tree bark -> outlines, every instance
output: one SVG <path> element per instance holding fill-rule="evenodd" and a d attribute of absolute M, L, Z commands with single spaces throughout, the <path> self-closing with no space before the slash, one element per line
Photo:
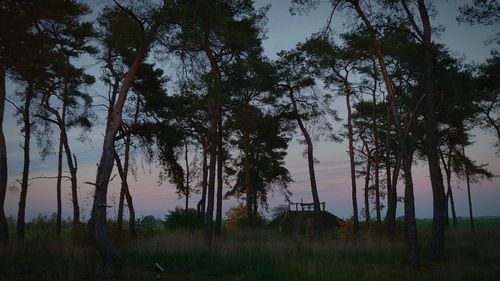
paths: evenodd
<path fill-rule="evenodd" d="M 348 149 L 350 164 L 350 170 L 352 193 L 353 219 L 354 225 L 354 232 L 355 236 L 359 236 L 359 220 L 357 200 L 357 194 L 356 179 L 355 170 L 354 147 L 353 133 L 352 122 L 352 115 L 350 101 L 351 93 L 351 89 L 347 81 L 344 80 L 344 86 L 347 115 L 348 137 Z"/>
<path fill-rule="evenodd" d="M 418 244 L 418 240 L 416 224 L 415 209 L 413 187 L 413 183 L 411 169 L 413 158 L 413 149 L 408 147 L 412 144 L 406 143 L 406 139 L 404 145 L 406 148 L 401 150 L 403 161 L 403 167 L 405 179 L 405 204 L 404 208 L 405 216 L 405 233 L 407 242 L 408 250 L 407 248 L 408 255 L 409 265 L 415 267 L 419 266 Z"/>
<path fill-rule="evenodd" d="M 250 157 L 250 141 L 248 132 L 244 132 L 245 154 L 244 162 L 245 174 L 245 180 L 246 210 L 247 222 L 249 225 L 253 225 L 253 217 L 252 204 L 253 202 L 252 197 L 253 195 L 252 190 L 251 177 L 250 162 L 251 164 Z"/>
<path fill-rule="evenodd" d="M 128 176 L 129 156 L 128 158 L 129 152 L 125 147 L 125 155 L 124 164 L 122 165 L 118 154 L 115 150 L 115 155 L 114 155 L 118 171 L 121 181 L 120 203 L 117 222 L 118 224 L 120 238 L 121 236 L 123 220 L 123 208 L 125 197 L 126 199 L 129 211 L 129 231 L 132 238 L 135 238 L 135 211 L 134 209 L 131 195 L 129 191 L 128 180 L 127 181 Z"/>
<path fill-rule="evenodd" d="M 385 156 L 386 174 L 387 196 L 387 210 L 385 219 L 384 223 L 385 225 L 385 230 L 389 237 L 394 237 L 395 233 L 396 218 L 397 196 L 397 192 L 396 188 L 397 182 L 392 182 L 391 163 L 391 142 L 392 144 L 391 133 L 392 120 L 391 109 L 391 101 L 388 101 L 387 108 L 387 124 L 386 133 Z"/>
<path fill-rule="evenodd" d="M 205 232 L 204 237 L 206 246 L 210 248 L 212 247 L 213 231 L 213 219 L 214 203 L 215 183 L 217 156 L 217 119 L 213 101 L 209 101 L 208 109 L 210 117 L 210 157 L 209 168 L 208 183 L 207 190 L 208 188 L 207 206 L 205 216 Z"/>
<path fill-rule="evenodd" d="M 418 244 L 416 224 L 414 204 L 413 187 L 411 168 L 411 154 L 409 153 L 407 141 L 407 136 L 401 127 L 401 124 L 394 97 L 395 97 L 394 89 L 384 60 L 384 56 L 379 46 L 375 31 L 369 20 L 360 6 L 358 1 L 354 1 L 354 8 L 364 23 L 370 35 L 371 45 L 378 62 L 387 91 L 390 100 L 392 101 L 391 106 L 392 115 L 398 136 L 401 156 L 403 160 L 403 168 L 405 176 L 405 227 L 408 251 L 408 261 L 410 266 L 414 267 L 418 267 L 420 263 L 418 251 Z"/>
<path fill-rule="evenodd" d="M 208 247 L 212 246 L 212 237 L 214 229 L 213 220 L 213 215 L 215 191 L 215 183 L 216 169 L 220 174 L 217 179 L 217 191 L 222 188 L 221 178 L 222 176 L 221 156 L 222 157 L 221 145 L 222 127 L 221 83 L 221 78 L 222 74 L 218 64 L 218 62 L 210 46 L 209 37 L 209 31 L 206 30 L 203 45 L 203 49 L 210 63 L 213 79 L 213 94 L 210 98 L 208 107 L 209 115 L 211 120 L 210 155 L 210 164 L 208 192 L 209 195 L 207 209 L 207 213 L 205 219 L 205 241 Z M 217 197 L 217 210 L 219 205 L 219 191 Z M 220 204 L 222 204 L 222 200 L 220 200 Z"/>
<path fill-rule="evenodd" d="M 467 166 L 465 169 L 466 181 L 467 185 L 468 199 L 469 213 L 471 229 L 473 234 L 475 234 L 475 228 L 473 214 L 472 208 L 472 204 L 470 188 L 470 177 L 469 172 Z M 462 145 L 462 153 L 465 158 L 466 158 L 464 145 Z"/>
<path fill-rule="evenodd" d="M 203 159 L 202 168 L 202 196 L 200 200 L 197 205 L 198 216 L 201 218 L 205 218 L 205 211 L 206 199 L 207 189 L 208 167 L 207 159 L 208 149 L 207 144 L 205 139 L 203 137 L 202 150 L 202 155 Z"/>
<path fill-rule="evenodd" d="M 62 171 L 63 149 L 63 135 L 61 131 L 60 134 L 58 153 L 57 175 L 56 190 L 57 203 L 56 222 L 56 235 L 60 235 L 61 231 L 62 209 L 61 191 L 62 177 Z"/>
<path fill-rule="evenodd" d="M 76 158 L 71 152 L 67 135 L 66 128 L 66 115 L 68 106 L 68 96 L 69 94 L 68 89 L 69 83 L 66 70 L 65 72 L 64 83 L 63 101 L 62 114 L 58 120 L 65 152 L 66 152 L 67 163 L 71 178 L 71 188 L 73 211 L 73 225 L 79 224 L 80 220 L 80 210 L 78 200 L 77 173 L 77 165 Z M 66 64 L 66 69 L 69 64 L 69 60 L 67 57 Z M 57 110 L 53 110 L 57 113 L 56 116 L 59 117 Z"/>
<path fill-rule="evenodd" d="M 17 224 L 17 243 L 21 250 L 24 246 L 25 226 L 25 215 L 26 203 L 28 187 L 28 182 L 30 162 L 30 144 L 31 130 L 30 109 L 31 101 L 33 97 L 33 81 L 28 81 L 27 89 L 24 106 L 22 114 L 23 115 L 24 131 L 24 146 L 23 144 L 24 160 L 21 185 L 21 191 L 19 205 Z"/>
<path fill-rule="evenodd" d="M 371 221 L 370 214 L 369 193 L 370 173 L 371 167 L 371 159 L 369 154 L 368 156 L 366 169 L 365 182 L 364 198 L 365 208 L 365 218 L 366 222 L 370 222 Z"/>
<path fill-rule="evenodd" d="M 4 206 L 7 188 L 8 173 L 7 160 L 7 154 L 6 143 L 4 134 L 3 129 L 3 123 L 5 104 L 6 97 L 5 70 L 5 66 L 2 64 L 0 64 L 0 245 L 7 245 L 9 240 L 9 236 L 8 225 L 7 220 L 5 215 Z"/>
<path fill-rule="evenodd" d="M 102 268 L 101 275 L 106 278 L 117 276 L 121 269 L 122 262 L 118 250 L 113 243 L 108 233 L 106 212 L 107 210 L 107 192 L 109 181 L 114 165 L 114 161 L 115 147 L 114 143 L 116 135 L 122 124 L 122 113 L 129 89 L 134 79 L 149 46 L 149 44 L 144 44 L 138 48 L 135 59 L 129 68 L 125 76 L 116 102 L 112 108 L 111 120 L 109 120 L 104 138 L 103 149 L 97 172 L 95 187 L 96 185 L 94 200 L 92 209 L 93 227 L 98 248 L 104 263 Z"/>
<path fill-rule="evenodd" d="M 447 197 L 446 208 L 446 212 L 447 218 L 448 216 L 448 210 L 447 206 L 449 201 L 452 212 L 453 224 L 454 229 L 456 230 L 458 226 L 454 201 L 451 184 L 451 150 L 449 150 L 448 153 L 448 161 L 446 161 L 442 152 L 440 150 L 441 161 L 442 161 L 446 176 L 447 188 L 446 199 Z"/>
<path fill-rule="evenodd" d="M 381 223 L 381 210 L 380 197 L 379 174 L 380 150 L 378 133 L 377 118 L 377 112 L 376 89 L 376 84 L 375 84 L 373 93 L 372 116 L 373 131 L 374 137 L 375 153 L 373 161 L 374 161 L 374 183 L 375 195 L 376 215 L 377 223 Z"/>
<path fill-rule="evenodd" d="M 292 90 L 290 90 L 289 94 L 292 104 L 295 117 L 301 131 L 306 141 L 307 147 L 307 156 L 308 160 L 309 176 L 311 185 L 311 189 L 313 200 L 313 204 L 315 216 L 315 225 L 314 234 L 319 236 L 321 232 L 320 217 L 321 208 L 320 210 L 320 204 L 316 181 L 314 165 L 314 156 L 312 140 L 302 120 L 298 111 L 297 103 L 295 99 L 294 94 Z"/>
<path fill-rule="evenodd" d="M 222 224 L 222 215 L 223 183 L 223 167 L 224 163 L 223 158 L 223 136 L 222 113 L 222 106 L 219 110 L 218 122 L 217 151 L 218 151 L 217 164 L 217 203 L 216 216 L 216 220 L 215 235 L 220 236 Z"/>
<path fill-rule="evenodd" d="M 188 145 L 186 140 L 185 145 L 185 160 L 186 170 L 185 189 L 185 209 L 186 213 L 189 207 L 190 185 L 189 187 L 189 183 L 190 179 L 189 173 L 189 169 L 188 150 Z"/>
<path fill-rule="evenodd" d="M 426 140 L 428 164 L 431 183 L 433 194 L 433 218 L 431 244 L 431 257 L 439 260 L 444 258 L 444 209 L 445 199 L 444 190 L 441 172 L 439 164 L 438 147 L 438 142 L 435 97 L 433 86 L 433 80 L 434 58 L 432 51 L 431 30 L 430 22 L 424 0 L 418 0 L 418 8 L 423 26 L 423 45 L 425 69 L 424 72 L 424 85 L 426 93 L 425 101 L 426 107 L 425 115 L 426 125 Z"/>

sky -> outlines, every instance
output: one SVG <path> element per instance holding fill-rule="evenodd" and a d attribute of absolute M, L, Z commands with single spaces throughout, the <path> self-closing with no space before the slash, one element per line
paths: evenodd
<path fill-rule="evenodd" d="M 320 162 L 315 166 L 320 200 L 325 201 L 327 210 L 341 217 L 352 217 L 351 188 L 347 150 L 347 142 L 337 143 L 321 141 L 315 141 L 315 156 Z M 267 17 L 267 38 L 263 43 L 266 55 L 273 59 L 280 50 L 290 49 L 323 27 L 329 15 L 329 7 L 325 0 L 316 10 L 312 10 L 308 15 L 296 16 L 289 15 L 289 0 L 257 0 L 256 6 L 261 7 L 267 4 L 272 4 Z M 498 49 L 498 45 L 485 45 L 484 43 L 499 27 L 470 26 L 465 24 L 458 24 L 455 19 L 457 7 L 469 1 L 437 1 L 436 6 L 438 14 L 432 21 L 433 25 L 441 25 L 445 28 L 436 40 L 446 44 L 453 53 L 469 62 L 483 62 L 493 48 Z M 155 165 L 149 165 L 143 161 L 139 155 L 135 155 L 135 175 L 130 177 L 129 184 L 138 216 L 151 214 L 157 217 L 162 217 L 177 206 L 183 206 L 183 199 L 179 199 L 173 187 L 166 182 L 159 186 L 158 179 L 159 168 Z M 92 205 L 92 186 L 83 183 L 95 181 L 96 165 L 100 158 L 103 135 L 104 110 L 96 110 L 101 117 L 97 126 L 88 136 L 88 140 L 82 143 L 74 141 L 70 144 L 78 160 L 79 166 L 78 174 L 79 196 L 83 220 L 87 219 Z M 291 201 L 312 201 L 306 159 L 301 155 L 305 147 L 292 139 L 286 161 L 286 165 L 295 181 L 288 188 L 292 192 Z M 39 214 L 49 215 L 56 210 L 56 189 L 55 180 L 34 179 L 28 189 L 26 214 L 28 220 Z M 7 142 L 9 173 L 9 186 L 21 177 L 23 153 L 21 148 L 22 138 L 19 132 L 21 125 L 17 124 L 13 107 L 7 104 L 4 128 Z M 500 215 L 500 177 L 474 184 L 471 189 L 475 216 Z M 432 217 L 432 196 L 427 166 L 420 162 L 413 167 L 416 211 L 417 217 L 422 218 Z M 465 152 L 480 163 L 487 163 L 490 170 L 496 175 L 500 175 L 500 158 L 495 153 L 492 147 L 494 139 L 491 135 L 480 130 L 475 130 L 474 144 Z M 56 175 L 56 155 L 50 155 L 42 160 L 33 140 L 32 144 L 30 177 L 51 176 Z M 452 182 L 458 216 L 468 216 L 466 184 L 454 178 Z M 120 184 L 118 176 L 109 185 L 108 205 L 114 206 L 109 210 L 108 217 L 116 216 Z M 20 190 L 18 185 L 8 191 L 5 206 L 7 216 L 16 216 Z M 70 197 L 70 182 L 63 182 L 63 217 L 69 217 L 72 212 Z M 92 59 L 86 58 L 77 63 L 88 66 L 88 71 L 99 77 L 99 65 Z M 270 208 L 286 203 L 284 197 L 277 192 L 268 199 Z M 345 105 L 342 99 L 337 99 L 333 105 L 341 117 L 345 116 Z M 96 96 L 105 92 L 105 88 L 98 83 L 87 91 Z M 339 33 L 343 30 L 341 18 L 334 17 L 333 29 Z M 362 179 L 358 179 L 358 206 L 363 206 L 362 189 Z M 96 10 L 102 9 L 104 0 L 87 1 Z M 235 199 L 224 201 L 224 210 L 238 203 Z M 10 82 L 7 87 L 8 95 L 19 89 Z M 190 206 L 194 207 L 200 196 L 195 194 L 190 200 Z M 403 215 L 403 206 L 400 202 L 397 216 Z M 398 184 L 398 196 L 403 194 L 402 183 Z M 71 131 L 70 139 L 74 140 L 79 134 Z"/>

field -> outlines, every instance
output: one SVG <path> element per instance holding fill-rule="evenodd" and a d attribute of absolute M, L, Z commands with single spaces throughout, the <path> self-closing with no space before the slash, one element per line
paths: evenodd
<path fill-rule="evenodd" d="M 119 280 L 155 280 L 153 264 L 158 263 L 166 270 L 161 279 L 166 281 L 189 280 L 193 281 L 282 280 L 298 281 L 309 280 L 371 280 L 462 280 L 467 281 L 500 280 L 500 219 L 478 219 L 476 236 L 469 231 L 468 221 L 461 220 L 457 231 L 448 228 L 446 235 L 446 260 L 437 262 L 428 259 L 431 221 L 418 221 L 422 264 L 420 269 L 410 269 L 405 264 L 405 251 L 403 235 L 390 240 L 380 234 L 380 227 L 363 225 L 362 236 L 357 242 L 347 233 L 325 233 L 321 239 L 300 238 L 278 233 L 273 229 L 263 228 L 255 230 L 227 228 L 213 250 L 203 247 L 203 231 L 165 230 L 159 227 L 148 232 L 142 232 L 138 240 L 125 239 L 119 243 L 124 263 L 123 274 Z M 0 280 L 100 280 L 93 277 L 101 259 L 90 243 L 80 240 L 68 230 L 59 238 L 39 230 L 32 229 L 28 236 L 24 252 L 19 254 L 14 245 L 0 251 Z"/>

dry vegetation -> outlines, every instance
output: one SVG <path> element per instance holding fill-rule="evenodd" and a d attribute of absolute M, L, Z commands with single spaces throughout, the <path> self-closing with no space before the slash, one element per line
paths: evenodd
<path fill-rule="evenodd" d="M 119 280 L 154 280 L 153 263 L 157 262 L 165 268 L 165 273 L 162 280 L 354 280 L 494 280 L 500 275 L 500 240 L 500 223 L 493 219 L 478 220 L 478 232 L 474 238 L 468 228 L 467 221 L 462 221 L 458 231 L 447 230 L 447 260 L 439 262 L 433 262 L 426 258 L 430 234 L 430 221 L 419 221 L 420 244 L 424 250 L 424 260 L 422 268 L 415 270 L 409 269 L 405 262 L 405 249 L 403 237 L 399 236 L 391 240 L 381 235 L 377 226 L 363 226 L 363 235 L 358 241 L 338 232 L 326 233 L 322 239 L 314 240 L 304 237 L 299 238 L 280 234 L 271 229 L 263 228 L 259 230 L 237 229 L 226 229 L 219 241 L 211 251 L 203 245 L 203 233 L 199 231 L 173 230 L 156 230 L 152 233 L 142 235 L 137 241 L 127 240 L 120 242 L 124 260 L 124 271 Z M 94 249 L 84 241 L 75 242 L 69 232 L 59 240 L 53 235 L 41 240 L 31 231 L 32 239 L 28 239 L 24 253 L 19 255 L 14 247 L 2 250 L 1 280 L 99 280 L 92 276 L 101 260 Z"/>

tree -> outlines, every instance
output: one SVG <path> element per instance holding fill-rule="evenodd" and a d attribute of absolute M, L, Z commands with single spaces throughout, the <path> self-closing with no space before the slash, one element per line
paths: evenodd
<path fill-rule="evenodd" d="M 500 152 L 500 93 L 500 83 L 497 78 L 500 70 L 500 52 L 493 51 L 490 58 L 488 58 L 484 64 L 480 65 L 478 73 L 475 78 L 476 85 L 475 93 L 478 97 L 474 103 L 476 105 L 477 113 L 475 121 L 483 128 L 487 130 L 492 131 L 495 136 L 496 134 L 496 141 L 494 145 L 497 149 L 497 152 Z"/>
<path fill-rule="evenodd" d="M 104 263 L 100 273 L 105 277 L 112 277 L 117 275 L 121 268 L 121 258 L 108 233 L 106 212 L 107 206 L 107 190 L 109 181 L 114 164 L 115 157 L 115 138 L 122 125 L 122 111 L 130 88 L 135 78 L 140 66 L 158 35 L 162 21 L 161 17 L 163 8 L 158 6 L 148 7 L 133 6 L 125 7 L 116 2 L 116 8 L 106 8 L 101 18 L 104 33 L 103 40 L 110 49 L 117 49 L 124 48 L 132 54 L 133 59 L 129 61 L 127 69 L 115 101 L 109 109 L 108 120 L 104 137 L 102 154 L 98 167 L 95 183 L 95 191 L 90 224 L 100 253 Z"/>
<path fill-rule="evenodd" d="M 425 108 L 426 134 L 426 144 L 428 165 L 433 195 L 433 221 L 432 232 L 431 253 L 434 259 L 442 259 L 444 256 L 444 226 L 445 222 L 444 215 L 445 199 L 443 183 L 439 161 L 436 110 L 436 93 L 434 87 L 434 69 L 435 61 L 434 48 L 432 40 L 432 29 L 427 7 L 423 0 L 417 0 L 416 3 L 418 13 L 422 26 L 417 25 L 414 17 L 414 13 L 405 0 L 401 0 L 401 3 L 413 30 L 421 44 L 424 57 L 423 84 L 423 92 Z"/>
<path fill-rule="evenodd" d="M 304 54 L 299 50 L 294 50 L 290 51 L 282 51 L 278 54 L 279 58 L 275 63 L 279 79 L 278 86 L 282 92 L 284 106 L 284 110 L 288 113 L 290 118 L 296 122 L 305 140 L 309 174 L 315 217 L 315 235 L 320 235 L 321 231 L 321 226 L 319 221 L 320 211 L 320 203 L 314 166 L 315 162 L 313 140 L 305 121 L 320 120 L 328 115 L 336 117 L 335 112 L 328 108 L 328 103 L 331 96 L 327 95 L 320 97 L 312 88 L 315 84 L 311 69 L 306 65 Z M 323 122 L 323 125 L 329 129 L 329 122 Z"/>
<path fill-rule="evenodd" d="M 229 99 L 227 129 L 231 134 L 231 141 L 242 154 L 235 162 L 236 176 L 235 183 L 232 188 L 225 196 L 245 197 L 246 221 L 252 227 L 258 217 L 258 200 L 260 205 L 267 208 L 267 196 L 270 191 L 275 189 L 281 191 L 287 196 L 287 185 L 291 179 L 288 171 L 284 166 L 284 161 L 288 140 L 288 120 L 280 115 L 277 107 L 275 91 L 276 81 L 276 74 L 272 65 L 266 58 L 262 57 L 261 49 L 245 58 L 236 60 L 227 70 L 228 78 L 226 82 Z"/>
<path fill-rule="evenodd" d="M 493 26 L 496 24 L 500 23 L 500 3 L 494 0 L 472 0 L 472 5 L 468 4 L 459 7 L 458 11 L 460 16 L 457 16 L 457 21 L 461 23 L 468 23 L 472 25 L 478 24 L 488 26 Z M 497 32 L 489 41 L 491 42 L 500 39 L 500 32 Z"/>
<path fill-rule="evenodd" d="M 323 78 L 326 85 L 334 88 L 338 85 L 343 93 L 345 99 L 347 114 L 347 126 L 348 152 L 350 163 L 350 168 L 352 192 L 353 217 L 354 223 L 354 231 L 356 236 L 359 236 L 359 219 L 357 201 L 356 175 L 355 162 L 354 139 L 352 116 L 351 110 L 352 106 L 351 100 L 356 93 L 352 85 L 352 77 L 356 70 L 356 64 L 359 59 L 358 51 L 350 46 L 341 47 L 336 45 L 331 41 L 327 39 L 320 39 L 310 39 L 304 44 L 303 49 L 311 56 L 311 60 L 310 64 L 318 66 L 320 68 L 318 71 Z"/>
<path fill-rule="evenodd" d="M 219 234 L 222 221 L 222 194 L 224 157 L 223 140 L 223 133 L 224 106 L 227 99 L 226 94 L 223 89 L 223 84 L 225 77 L 224 67 L 237 57 L 243 57 L 250 51 L 261 48 L 261 31 L 260 24 L 267 9 L 255 10 L 251 1 L 198 1 L 176 2 L 172 5 L 172 13 L 178 16 L 178 25 L 181 31 L 169 44 L 169 48 L 176 50 L 182 54 L 202 56 L 201 60 L 205 61 L 208 66 L 206 79 L 207 83 L 207 110 L 210 122 L 209 135 L 210 162 L 208 175 L 207 196 L 207 207 L 205 215 L 205 239 L 207 246 L 211 246 L 213 233 Z M 216 220 L 214 228 L 213 221 L 213 215 L 214 207 L 216 207 Z M 212 201 L 217 194 L 217 202 Z M 214 189 L 217 181 L 217 191 Z"/>

